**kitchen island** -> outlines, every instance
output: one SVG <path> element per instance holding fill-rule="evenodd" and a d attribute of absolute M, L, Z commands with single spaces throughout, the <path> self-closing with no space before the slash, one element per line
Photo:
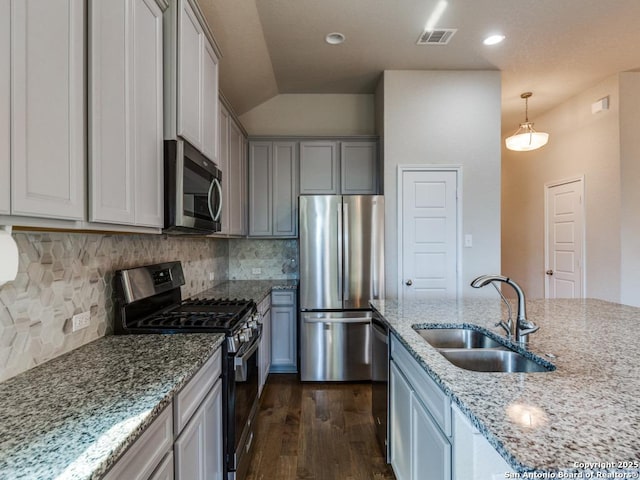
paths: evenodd
<path fill-rule="evenodd" d="M 158 335 L 106 336 L 10 379 L 0 385 L 0 479 L 93 479 L 102 477 L 158 416 L 201 367 L 219 348 L 225 336 L 219 334 L 186 334 Z"/>
<path fill-rule="evenodd" d="M 465 325 L 488 330 L 502 336 L 504 332 L 494 323 L 507 317 L 507 310 L 500 300 L 461 299 L 422 301 L 371 301 L 372 305 L 384 318 L 393 332 L 418 363 L 516 472 L 537 472 L 543 478 L 594 478 L 638 478 L 640 474 L 640 379 L 638 337 L 640 330 L 640 309 L 593 299 L 579 300 L 532 300 L 527 302 L 528 318 L 540 326 L 540 330 L 530 336 L 529 351 L 554 365 L 555 371 L 540 373 L 487 373 L 464 370 L 453 365 L 413 329 L 413 325 Z M 581 475 L 577 477 L 561 477 L 571 473 Z"/>

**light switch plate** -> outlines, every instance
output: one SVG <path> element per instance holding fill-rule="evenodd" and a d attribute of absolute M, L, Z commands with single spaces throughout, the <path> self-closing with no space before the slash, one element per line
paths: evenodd
<path fill-rule="evenodd" d="M 473 239 L 471 234 L 465 234 L 464 239 L 464 244 L 465 248 L 469 248 L 473 246 Z"/>

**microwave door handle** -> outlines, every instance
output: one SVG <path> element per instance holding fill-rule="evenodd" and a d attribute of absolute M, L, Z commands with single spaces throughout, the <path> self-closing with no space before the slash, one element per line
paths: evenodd
<path fill-rule="evenodd" d="M 221 185 L 218 179 L 214 178 L 210 186 L 208 194 L 208 205 L 210 214 L 212 217 L 213 221 L 219 221 L 221 212 L 222 204 L 222 198 Z M 212 207 L 212 195 L 214 187 L 216 188 L 216 194 L 218 197 L 218 204 L 216 212 L 214 214 Z"/>

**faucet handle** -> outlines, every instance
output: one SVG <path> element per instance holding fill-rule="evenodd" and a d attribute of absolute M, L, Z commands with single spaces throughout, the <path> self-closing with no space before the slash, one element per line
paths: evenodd
<path fill-rule="evenodd" d="M 522 319 L 518 321 L 518 323 L 519 331 L 520 335 L 528 335 L 535 332 L 539 330 L 540 327 L 536 325 L 536 324 L 532 322 L 527 320 Z"/>

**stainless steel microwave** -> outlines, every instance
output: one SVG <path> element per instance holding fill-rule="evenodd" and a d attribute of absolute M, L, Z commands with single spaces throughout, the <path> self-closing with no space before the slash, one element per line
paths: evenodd
<path fill-rule="evenodd" d="M 222 173 L 213 162 L 186 141 L 182 140 L 166 140 L 164 145 L 165 185 L 165 211 L 164 232 L 178 234 L 207 234 L 221 231 L 222 192 L 221 187 Z"/>

